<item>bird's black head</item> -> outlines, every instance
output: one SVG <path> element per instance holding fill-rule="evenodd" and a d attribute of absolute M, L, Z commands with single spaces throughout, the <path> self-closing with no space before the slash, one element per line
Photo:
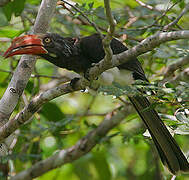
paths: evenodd
<path fill-rule="evenodd" d="M 75 39 L 69 38 L 65 38 L 57 34 L 53 33 L 48 33 L 44 35 L 42 39 L 43 46 L 48 53 L 46 54 L 41 54 L 41 56 L 46 58 L 48 60 L 50 58 L 60 58 L 58 57 L 65 58 L 63 57 L 68 58 L 72 56 L 77 55 L 77 48 L 74 43 L 75 43 Z"/>
<path fill-rule="evenodd" d="M 57 63 L 61 58 L 61 62 L 65 57 L 65 59 L 70 57 L 75 56 L 78 54 L 77 46 L 75 45 L 76 41 L 75 39 L 69 38 L 65 38 L 57 34 L 53 33 L 47 33 L 47 34 L 27 35 L 15 38 L 12 42 L 12 43 L 8 50 L 4 53 L 4 57 L 7 58 L 11 56 L 23 54 L 29 54 L 36 55 L 40 56 L 53 63 L 57 65 Z"/>

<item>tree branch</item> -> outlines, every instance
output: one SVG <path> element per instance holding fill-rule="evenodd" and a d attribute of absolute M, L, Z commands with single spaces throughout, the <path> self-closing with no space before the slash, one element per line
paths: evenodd
<path fill-rule="evenodd" d="M 115 30 L 116 22 L 114 19 L 111 11 L 110 2 L 109 0 L 104 0 L 104 4 L 105 8 L 106 16 L 110 26 L 109 31 L 108 31 L 111 36 L 113 36 Z"/>
<path fill-rule="evenodd" d="M 64 77 L 66 76 L 51 76 L 47 75 L 35 74 L 31 74 L 31 78 L 44 78 L 57 79 L 62 79 L 60 80 L 64 79 L 67 80 L 69 79 Z M 0 72 L 10 73 L 12 74 L 15 72 L 8 70 L 0 69 Z"/>
<path fill-rule="evenodd" d="M 28 56 L 24 55 L 20 60 L 18 65 L 13 75 L 10 83 L 3 96 L 0 101 L 0 127 L 7 123 L 8 120 L 11 115 L 17 104 L 19 99 L 23 92 L 29 79 L 36 61 L 36 58 L 33 56 Z M 56 3 L 56 1 L 52 0 L 43 0 L 40 7 L 36 20 L 35 24 L 32 31 L 34 33 L 45 33 L 48 27 L 51 18 L 55 9 Z M 7 138 L 4 142 L 0 144 L 1 145 L 0 149 L 0 156 L 5 156 L 2 154 L 7 153 L 8 149 L 15 137 L 13 133 L 12 135 Z M 10 142 L 9 143 L 7 147 L 7 149 L 2 149 L 1 147 L 3 147 L 7 144 L 6 141 Z"/>
<path fill-rule="evenodd" d="M 78 12 L 87 20 L 89 24 L 91 24 L 100 36 L 102 38 L 103 37 L 100 30 L 97 25 L 88 18 L 87 15 L 84 14 L 80 9 L 75 6 L 64 0 L 60 0 L 60 2 L 59 0 L 57 4 L 60 5 L 65 6 L 61 3 L 63 3 L 67 4 Z"/>
<path fill-rule="evenodd" d="M 0 7 L 2 7 L 6 5 L 6 4 L 10 2 L 10 0 L 0 0 Z"/>
<path fill-rule="evenodd" d="M 105 53 L 104 62 L 105 60 L 106 64 L 111 64 L 112 56 L 113 55 L 110 45 L 112 39 L 114 34 L 116 23 L 113 17 L 111 12 L 110 1 L 108 0 L 104 0 L 104 4 L 105 8 L 106 16 L 109 23 L 109 26 L 108 33 L 104 39 L 103 40 L 103 46 Z"/>
<path fill-rule="evenodd" d="M 157 25 L 158 21 L 159 21 L 166 16 L 167 13 L 177 4 L 179 3 L 177 2 L 176 2 L 173 4 L 163 12 L 162 12 L 160 17 L 159 17 L 150 25 L 145 26 L 140 28 L 137 28 L 137 30 L 142 30 L 150 28 L 154 26 L 159 27 L 161 28 L 162 26 L 161 25 Z M 179 29 L 181 29 L 177 24 L 176 24 Z M 167 17 L 168 19 L 170 18 L 168 17 Z"/>
<path fill-rule="evenodd" d="M 183 15 L 189 11 L 189 4 L 187 5 L 186 6 L 177 18 L 173 21 L 167 25 L 163 28 L 164 31 L 168 30 L 170 27 L 178 23 L 178 22 L 182 17 Z"/>
<path fill-rule="evenodd" d="M 189 55 L 186 56 L 180 60 L 176 62 L 171 64 L 167 67 L 166 68 L 163 75 L 164 75 L 163 83 L 164 82 L 166 82 L 170 77 L 171 76 L 172 76 L 175 71 L 180 68 L 188 64 L 189 64 Z"/>
<path fill-rule="evenodd" d="M 48 158 L 37 163 L 30 168 L 24 171 L 23 171 L 11 178 L 11 180 L 20 180 L 31 179 L 39 176 L 51 170 L 61 166 L 67 163 L 73 162 L 74 160 L 78 159 L 82 156 L 89 152 L 96 144 L 98 144 L 101 139 L 113 128 L 117 125 L 127 116 L 132 112 L 132 106 L 125 106 L 113 116 L 110 118 L 106 117 L 102 123 L 95 129 L 91 131 L 73 146 L 67 149 L 63 150 L 62 150 Z"/>
<path fill-rule="evenodd" d="M 33 99 L 28 105 L 24 107 L 24 109 L 13 118 L 0 128 L 0 141 L 4 139 L 4 138 L 8 136 L 23 124 L 34 115 L 34 113 L 38 111 L 42 105 L 51 100 L 61 95 L 62 95 L 78 90 L 82 89 L 84 87 L 78 86 L 77 85 L 77 89 L 73 89 L 70 85 L 70 83 L 68 83 L 51 89 L 44 92 L 33 98 Z"/>
<path fill-rule="evenodd" d="M 149 9 L 150 10 L 154 10 L 160 12 L 162 12 L 156 8 L 153 7 L 153 6 L 146 4 L 143 2 L 139 0 L 135 0 L 138 4 L 145 8 Z"/>
<path fill-rule="evenodd" d="M 13 132 L 30 118 L 31 118 L 34 113 L 45 103 L 59 96 L 75 91 L 83 89 L 85 89 L 85 87 L 90 86 L 90 82 L 83 78 L 81 78 L 75 85 L 75 89 L 72 88 L 68 82 L 68 84 L 64 84 L 54 88 L 46 91 L 35 97 L 29 104 L 29 105 L 24 108 L 17 116 L 12 119 L 2 127 L 0 129 L 0 140 L 1 140 L 9 135 Z M 89 76 L 95 79 L 100 73 L 110 68 L 117 66 L 122 63 L 126 62 L 131 59 L 136 57 L 146 52 L 151 50 L 162 43 L 168 41 L 182 39 L 189 38 L 189 31 L 178 31 L 176 32 L 168 32 L 158 33 L 154 35 L 147 38 L 136 46 L 124 52 L 117 55 L 113 55 L 112 64 L 108 65 L 102 60 L 102 61 L 90 69 Z"/>
<path fill-rule="evenodd" d="M 181 31 L 165 32 L 159 32 L 145 39 L 137 45 L 130 49 L 119 54 L 115 55 L 113 55 L 112 60 L 112 64 L 106 64 L 104 60 L 102 60 L 94 66 L 89 70 L 89 79 L 93 80 L 94 79 L 103 72 L 110 68 L 115 67 L 128 61 L 133 59 L 142 54 L 152 50 L 156 47 L 163 43 L 174 40 L 185 39 L 189 39 L 189 30 L 185 30 Z"/>
<path fill-rule="evenodd" d="M 178 75 L 171 80 L 169 82 L 175 85 L 177 85 L 180 81 L 189 82 L 189 68 L 184 69 L 181 73 L 178 74 L 180 75 Z"/>
<path fill-rule="evenodd" d="M 0 101 L 0 125 L 1 125 L 5 124 L 8 120 L 11 114 L 16 106 L 19 99 L 29 79 L 36 61 L 36 58 L 33 56 L 26 56 L 26 55 L 21 58 L 7 89 L 6 90 L 1 100 Z M 40 7 L 36 20 L 35 24 L 32 31 L 34 33 L 45 33 L 48 27 L 50 21 L 49 21 L 52 16 L 55 9 L 56 3 L 56 1 L 52 0 L 43 0 Z"/>

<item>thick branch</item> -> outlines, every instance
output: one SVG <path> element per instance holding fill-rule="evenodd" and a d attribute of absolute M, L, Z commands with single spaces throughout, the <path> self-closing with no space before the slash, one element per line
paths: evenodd
<path fill-rule="evenodd" d="M 0 128 L 0 140 L 2 140 L 6 137 L 10 135 L 12 133 L 23 124 L 28 120 L 34 115 L 34 113 L 38 111 L 42 105 L 51 100 L 61 95 L 63 95 L 74 91 L 72 87 L 71 88 L 70 83 L 68 83 L 51 89 L 44 92 L 33 98 L 33 100 L 19 113 L 12 119 L 10 120 L 4 125 Z M 75 90 L 79 90 L 83 88 L 84 87 L 78 86 L 77 87 Z"/>
<path fill-rule="evenodd" d="M 122 121 L 125 117 L 129 115 L 133 108 L 130 106 L 126 106 L 128 107 L 125 107 L 121 110 L 115 115 L 109 119 L 108 117 L 94 130 L 90 131 L 87 135 L 77 142 L 77 144 L 67 149 L 63 150 L 62 150 L 48 158 L 37 163 L 30 168 L 22 172 L 11 178 L 11 180 L 20 180 L 31 179 L 39 176 L 49 171 L 67 163 L 73 162 L 74 160 L 78 159 L 82 156 L 89 152 L 95 145 L 99 143 L 99 142 L 108 132 Z"/>
<path fill-rule="evenodd" d="M 95 66 L 91 68 L 90 73 L 90 77 L 95 78 L 102 72 L 108 69 L 109 68 L 116 66 L 144 53 L 151 50 L 162 43 L 168 41 L 180 39 L 189 38 L 189 31 L 179 31 L 175 32 L 171 32 L 159 33 L 146 39 L 143 41 L 138 45 L 120 54 L 116 55 L 113 56 L 113 63 L 107 65 L 103 60 Z M 75 90 L 79 90 L 83 89 L 87 86 L 89 86 L 89 82 L 82 78 L 77 83 L 74 90 L 72 88 L 69 84 L 65 84 L 49 90 L 41 94 L 33 99 L 28 106 L 27 106 L 14 118 L 7 123 L 1 128 L 0 129 L 0 140 L 1 140 L 9 135 L 13 132 L 25 122 L 45 103 L 53 99 L 54 98 L 67 93 L 73 92 Z"/>
<path fill-rule="evenodd" d="M 19 99 L 23 92 L 29 79 L 36 61 L 36 58 L 32 56 L 22 56 L 22 57 L 14 73 L 10 83 L 3 96 L 1 100 L 0 101 L 0 127 L 4 125 L 8 120 L 13 111 L 17 104 Z M 34 33 L 45 33 L 48 27 L 49 21 L 53 14 L 56 5 L 56 1 L 52 0 L 43 0 L 40 7 L 36 20 L 33 30 Z M 14 138 L 14 135 L 12 135 L 8 137 L 4 143 L 1 143 L 2 148 L 8 140 L 9 143 L 6 150 L 6 152 L 7 152 L 10 145 Z M 0 155 L 3 156 L 3 151 L 4 151 L 1 147 L 0 150 Z"/>
<path fill-rule="evenodd" d="M 2 125 L 7 122 L 11 114 L 16 106 L 19 99 L 29 79 L 34 66 L 36 61 L 36 58 L 32 56 L 25 56 L 27 55 L 23 56 L 22 57 L 16 69 L 9 85 L 0 101 L 0 125 Z M 33 30 L 34 33 L 45 33 L 48 27 L 50 21 L 49 21 L 53 14 L 56 5 L 56 1 L 52 0 L 43 0 L 40 7 L 36 20 Z"/>
<path fill-rule="evenodd" d="M 147 38 L 141 42 L 136 46 L 122 53 L 115 55 L 113 55 L 112 60 L 112 64 L 106 64 L 104 60 L 101 61 L 91 68 L 89 72 L 89 79 L 93 80 L 94 79 L 99 75 L 106 70 L 124 63 L 135 58 L 136 57 L 142 54 L 152 50 L 159 45 L 168 41 L 183 39 L 189 39 L 189 30 L 185 30 L 183 31 L 165 32 L 160 32 Z"/>
<path fill-rule="evenodd" d="M 186 56 L 180 60 L 176 62 L 171 64 L 167 67 L 166 68 L 164 73 L 164 77 L 166 78 L 171 76 L 176 70 L 184 66 L 185 65 L 189 64 L 189 55 Z"/>

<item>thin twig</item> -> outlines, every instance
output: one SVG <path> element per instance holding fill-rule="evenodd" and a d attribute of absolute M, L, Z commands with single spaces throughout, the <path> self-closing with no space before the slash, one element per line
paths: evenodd
<path fill-rule="evenodd" d="M 102 36 L 101 32 L 96 24 L 90 20 L 87 16 L 87 15 L 84 14 L 80 9 L 75 6 L 64 0 L 61 0 L 60 2 L 59 0 L 57 4 L 59 5 L 63 5 L 64 6 L 62 3 L 68 4 L 70 6 L 82 15 L 94 28 L 100 36 L 102 38 L 103 38 L 103 34 Z"/>
<path fill-rule="evenodd" d="M 64 77 L 58 76 L 60 77 L 56 76 L 51 76 L 45 75 L 35 74 L 31 74 L 31 77 L 34 78 L 46 78 L 57 79 L 61 79 Z M 12 74 L 15 72 L 11 71 L 2 69 L 0 69 L 0 72 L 10 73 Z"/>
<path fill-rule="evenodd" d="M 109 31 L 110 36 L 113 36 L 115 30 L 116 22 L 113 17 L 111 10 L 110 4 L 110 0 L 104 0 L 104 4 L 106 13 L 107 20 L 108 20 L 110 27 L 108 33 Z"/>
<path fill-rule="evenodd" d="M 134 57 L 136 57 L 153 49 L 163 43 L 174 40 L 183 39 L 188 39 L 189 37 L 189 31 L 187 30 L 183 31 L 179 31 L 167 32 L 159 32 L 154 35 L 147 38 L 140 43 L 136 46 L 122 53 L 115 55 L 113 55 L 112 60 L 112 65 L 107 64 L 104 60 L 102 60 L 94 66 L 90 68 L 89 73 L 90 79 L 95 79 L 97 74 L 98 75 L 101 74 L 103 72 L 108 69 L 119 65 L 128 61 L 129 60 L 134 59 Z"/>
<path fill-rule="evenodd" d="M 94 113 L 86 112 L 88 113 L 80 114 L 75 114 L 74 116 L 79 117 L 93 116 L 105 116 L 108 114 L 106 113 Z M 70 116 L 73 116 L 73 115 L 74 114 L 70 114 Z M 64 114 L 67 115 L 69 114 Z"/>
<path fill-rule="evenodd" d="M 104 38 L 102 42 L 103 42 L 103 47 L 105 52 L 105 56 L 104 59 L 108 65 L 109 64 L 111 63 L 112 55 L 113 55 L 112 50 L 110 46 L 110 44 L 114 34 L 116 23 L 112 15 L 110 4 L 110 0 L 104 0 L 104 4 L 105 8 L 106 16 L 109 23 L 109 26 L 108 33 L 105 38 Z"/>
<path fill-rule="evenodd" d="M 153 7 L 153 6 L 146 4 L 143 2 L 139 0 L 135 0 L 138 4 L 145 8 L 149 9 L 150 10 L 154 10 L 160 12 L 162 12 L 156 8 Z"/>
<path fill-rule="evenodd" d="M 129 17 L 128 21 L 124 26 L 125 30 L 126 29 L 129 27 L 140 18 L 135 16 L 134 15 L 128 6 L 126 6 L 126 10 L 128 13 Z M 128 37 L 128 35 L 127 34 L 123 34 L 122 37 L 122 39 L 123 41 L 127 39 Z"/>
<path fill-rule="evenodd" d="M 181 73 L 178 74 L 180 75 L 178 75 L 169 81 L 171 83 L 175 85 L 177 85 L 180 81 L 189 82 L 189 68 L 184 69 Z"/>
<path fill-rule="evenodd" d="M 159 25 L 157 24 L 159 20 L 163 18 L 164 16 L 165 18 L 165 16 L 168 12 L 169 11 L 179 2 L 177 2 L 173 4 L 163 12 L 161 16 L 154 21 L 151 25 L 149 25 L 135 29 L 132 29 L 132 31 L 136 30 L 134 31 L 149 29 L 147 28 L 152 28 L 154 26 L 160 28 L 158 29 L 163 29 L 164 26 Z M 179 28 L 179 29 L 181 28 L 177 25 Z"/>
<path fill-rule="evenodd" d="M 164 31 L 168 30 L 170 27 L 178 23 L 178 22 L 182 17 L 182 16 L 188 12 L 189 10 L 189 4 L 187 5 L 186 6 L 177 18 L 173 21 L 167 25 L 163 28 Z"/>
<path fill-rule="evenodd" d="M 48 158 L 44 160 L 38 162 L 28 169 L 23 171 L 11 178 L 11 180 L 19 180 L 32 179 L 41 175 L 53 169 L 61 166 L 67 163 L 73 162 L 75 160 L 86 154 L 98 143 L 100 139 L 106 135 L 111 129 L 117 125 L 127 116 L 132 112 L 132 106 L 128 106 L 123 108 L 114 115 L 110 117 L 105 117 L 104 121 L 95 129 L 91 131 L 85 136 L 78 141 L 75 145 L 67 149 L 64 149 L 54 154 Z"/>
<path fill-rule="evenodd" d="M 162 85 L 167 82 L 173 82 L 173 79 L 175 80 L 179 78 L 180 77 L 182 77 L 183 73 L 181 73 L 177 76 L 173 78 L 174 75 L 174 72 L 179 69 L 183 68 L 185 65 L 189 64 L 189 55 L 186 56 L 180 60 L 174 63 L 173 63 L 166 67 L 166 69 L 164 71 L 163 76 L 164 76 L 163 80 L 160 81 L 160 85 Z M 175 81 L 174 83 L 176 83 Z"/>
<path fill-rule="evenodd" d="M 117 99 L 118 99 L 126 105 L 126 106 L 131 104 L 131 103 L 125 100 L 120 97 L 117 97 Z"/>
<path fill-rule="evenodd" d="M 171 180 L 175 180 L 177 176 L 175 175 L 174 174 L 171 178 Z"/>
<path fill-rule="evenodd" d="M 2 127 L 0 129 L 0 140 L 2 140 L 13 132 L 19 127 L 27 121 L 40 107 L 47 102 L 61 95 L 62 95 L 83 89 L 88 86 L 89 87 L 90 87 L 90 83 L 86 79 L 82 78 L 75 84 L 74 90 L 73 88 L 70 84 L 70 83 L 60 85 L 60 86 L 50 89 L 40 94 L 34 98 L 33 99 L 24 109 Z M 100 74 L 106 70 L 113 67 L 132 59 L 137 56 L 149 51 L 158 46 L 162 43 L 164 43 L 168 41 L 182 39 L 189 39 L 189 31 L 185 30 L 187 31 L 167 32 L 158 33 L 154 35 L 147 38 L 136 46 L 124 52 L 117 55 L 113 55 L 112 64 L 107 66 L 107 65 L 106 63 L 105 65 L 103 60 L 101 61 L 96 65 L 90 69 L 89 73 L 90 79 L 94 79 Z"/>
<path fill-rule="evenodd" d="M 186 65 L 189 64 L 189 55 L 188 55 L 184 57 L 180 60 L 176 62 L 171 64 L 167 67 L 166 68 L 164 72 L 164 77 L 166 78 L 171 76 L 177 69 L 181 68 Z"/>
<path fill-rule="evenodd" d="M 11 39 L 9 38 L 4 37 L 0 37 L 0 42 L 11 42 Z"/>

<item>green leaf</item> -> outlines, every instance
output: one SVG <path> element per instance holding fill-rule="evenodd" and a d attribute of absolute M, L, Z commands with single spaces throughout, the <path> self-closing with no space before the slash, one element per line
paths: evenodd
<path fill-rule="evenodd" d="M 74 173 L 78 176 L 80 180 L 91 180 L 90 166 L 89 165 L 91 159 L 91 155 L 87 155 L 83 157 L 78 160 L 73 162 L 74 169 Z"/>
<path fill-rule="evenodd" d="M 92 9 L 94 4 L 94 2 L 92 2 L 88 4 L 89 8 Z"/>
<path fill-rule="evenodd" d="M 26 3 L 28 3 L 32 5 L 39 5 L 40 1 L 32 0 L 26 0 Z"/>
<path fill-rule="evenodd" d="M 107 94 L 108 95 L 116 95 L 114 96 L 118 97 L 125 94 L 124 93 L 121 89 L 120 89 L 114 86 L 101 86 L 98 91 L 101 92 L 103 92 Z"/>
<path fill-rule="evenodd" d="M 8 22 L 6 17 L 4 13 L 2 8 L 0 8 L 0 26 L 4 26 L 8 25 Z"/>
<path fill-rule="evenodd" d="M 33 81 L 31 80 L 29 80 L 25 89 L 27 92 L 32 93 L 34 85 Z"/>
<path fill-rule="evenodd" d="M 0 29 L 0 37 L 4 37 L 13 38 L 17 36 L 18 36 L 24 32 L 24 30 L 21 30 L 15 29 L 11 27 L 6 26 L 8 27 L 3 27 L 3 29 Z"/>
<path fill-rule="evenodd" d="M 11 17 L 13 13 L 13 4 L 14 3 L 10 2 L 3 7 L 3 11 L 8 21 L 12 20 L 11 19 Z"/>
<path fill-rule="evenodd" d="M 14 12 L 15 16 L 19 16 L 22 12 L 24 8 L 25 2 L 25 0 L 15 0 L 11 2 L 10 2 L 6 5 L 3 7 L 3 11 L 8 21 L 12 20 L 11 19 L 12 14 L 13 14 Z"/>
<path fill-rule="evenodd" d="M 97 152 L 93 153 L 93 161 L 96 169 L 98 173 L 99 178 L 98 179 L 102 180 L 106 180 L 111 179 L 111 175 L 110 168 L 107 161 L 106 156 L 106 154 L 101 151 L 102 152 Z"/>
<path fill-rule="evenodd" d="M 185 2 L 183 0 L 179 3 L 179 7 L 182 9 L 186 6 Z"/>
<path fill-rule="evenodd" d="M 59 106 L 58 106 L 54 103 L 48 102 L 50 103 L 45 104 L 42 109 L 41 112 L 42 115 L 50 121 L 57 121 L 61 120 L 65 117 L 63 113 L 60 109 Z"/>
<path fill-rule="evenodd" d="M 101 92 L 103 92 L 107 94 L 108 95 L 113 95 L 117 97 L 124 95 L 133 94 L 137 94 L 139 93 L 135 87 L 134 86 L 130 86 L 126 85 L 127 86 L 121 86 L 121 85 L 117 83 L 113 83 L 112 85 L 108 86 L 101 86 L 98 91 Z"/>
<path fill-rule="evenodd" d="M 12 7 L 14 12 L 15 16 L 19 16 L 22 12 L 24 8 L 25 2 L 27 0 L 14 0 L 13 3 Z"/>

